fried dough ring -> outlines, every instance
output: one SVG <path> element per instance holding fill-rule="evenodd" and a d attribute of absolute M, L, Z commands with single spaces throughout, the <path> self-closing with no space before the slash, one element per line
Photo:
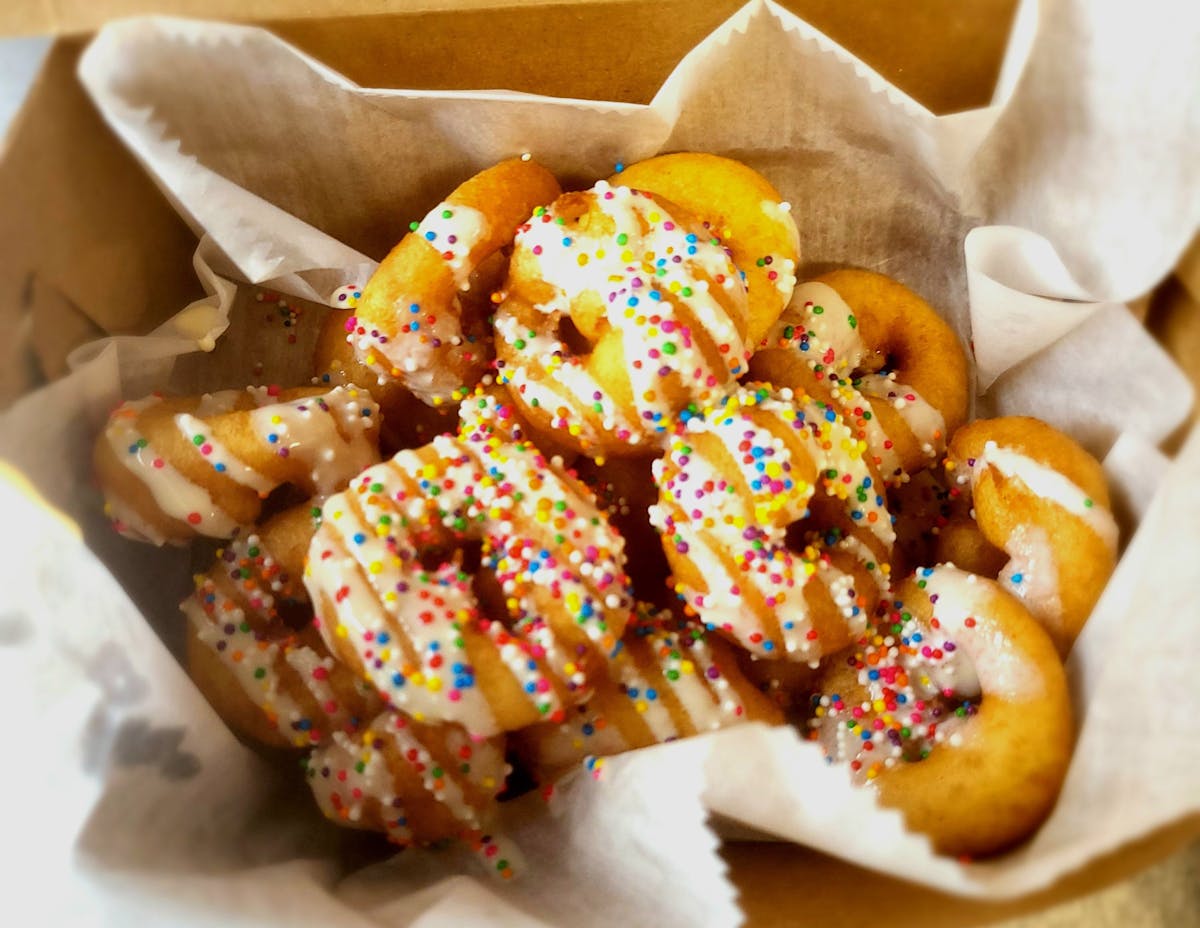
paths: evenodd
<path fill-rule="evenodd" d="M 754 385 L 734 393 L 704 418 L 693 419 L 654 468 L 661 495 L 650 513 L 675 576 L 677 591 L 709 628 L 726 635 L 760 656 L 810 662 L 849 643 L 861 629 L 882 593 L 895 537 L 876 473 L 866 463 L 863 449 L 831 408 L 803 394 Z M 819 516 L 809 519 L 811 509 L 827 498 Z"/>
<path fill-rule="evenodd" d="M 353 318 L 346 323 L 359 361 L 382 381 L 396 380 L 429 405 L 461 400 L 483 374 L 490 360 L 484 319 L 464 319 L 460 292 L 466 289 L 471 274 L 480 264 L 511 243 L 516 228 L 528 218 L 535 207 L 551 202 L 561 192 L 556 180 L 545 168 L 530 159 L 512 159 L 488 168 L 464 182 L 407 234 L 384 260 L 364 288 Z"/>
<path fill-rule="evenodd" d="M 750 361 L 751 377 L 779 385 L 804 389 L 838 406 L 858 436 L 867 442 L 877 465 L 889 483 L 903 482 L 907 475 L 936 464 L 950 434 L 965 421 L 968 403 L 967 359 L 952 329 L 914 292 L 884 275 L 861 269 L 837 270 L 797 287 L 792 301 Z"/>
<path fill-rule="evenodd" d="M 882 804 L 902 810 L 910 828 L 928 834 L 936 850 L 946 855 L 994 855 L 1026 839 L 1050 813 L 1067 771 L 1072 745 L 1072 715 L 1065 673 L 1050 638 L 1021 604 L 994 582 L 947 566 L 922 569 L 898 587 L 893 605 L 844 660 L 831 660 L 820 684 L 810 736 L 822 741 L 831 760 L 848 761 L 857 780 L 873 783 Z"/>
<path fill-rule="evenodd" d="M 717 400 L 745 369 L 747 295 L 739 273 L 723 247 L 693 219 L 673 205 L 626 187 L 612 187 L 602 181 L 589 191 L 565 194 L 545 209 L 540 209 L 518 233 L 495 326 L 498 374 L 536 432 L 595 457 L 654 455 L 680 417 Z"/>
<path fill-rule="evenodd" d="M 320 809 L 331 821 L 347 827 L 381 832 L 399 846 L 424 845 L 448 839 L 462 840 L 478 854 L 489 870 L 504 879 L 513 876 L 515 860 L 510 844 L 487 833 L 496 812 L 496 796 L 503 790 L 509 768 L 505 762 L 502 739 L 478 740 L 470 738 L 461 727 L 453 725 L 424 725 L 392 710 L 373 718 L 363 733 L 355 737 L 338 732 L 330 742 L 314 750 L 305 765 L 308 782 Z"/>
<path fill-rule="evenodd" d="M 227 538 L 257 521 L 265 498 L 278 486 L 290 483 L 310 495 L 324 496 L 341 488 L 351 476 L 378 460 L 378 409 L 368 394 L 352 385 L 328 390 L 316 387 L 281 390 L 261 386 L 194 397 L 164 397 L 158 394 L 123 404 L 114 411 L 93 449 L 94 468 L 115 528 L 127 537 L 159 544 L 182 544 L 198 536 Z"/>
<path fill-rule="evenodd" d="M 700 220 L 728 249 L 735 264 L 745 276 L 748 293 L 747 343 L 753 347 L 763 339 L 791 298 L 796 281 L 795 272 L 800 259 L 799 235 L 790 207 L 765 177 L 741 162 L 707 153 L 685 152 L 662 155 L 628 165 L 608 181 L 646 191 L 677 205 Z"/>
<path fill-rule="evenodd" d="M 1118 533 L 1111 511 L 1106 482 L 1100 464 L 1073 440 L 1042 421 L 1024 416 L 975 421 L 959 429 L 951 439 L 947 467 L 952 469 L 957 488 L 971 499 L 979 531 L 990 544 L 1005 551 L 1010 559 L 999 572 L 1000 583 L 1022 601 L 1046 628 L 1062 655 L 1066 654 L 1088 618 L 1115 567 Z"/>
<path fill-rule="evenodd" d="M 592 691 L 587 701 L 569 709 L 565 722 L 534 725 L 513 735 L 514 745 L 540 783 L 553 782 L 586 758 L 604 756 L 700 734 L 746 721 L 783 722 L 777 708 L 742 675 L 732 647 L 716 636 L 706 636 L 702 630 L 674 623 L 669 612 L 656 615 L 649 605 L 640 606 L 641 620 L 628 629 L 618 649 L 587 678 Z"/>
<path fill-rule="evenodd" d="M 460 723 L 473 735 L 487 736 L 560 715 L 564 706 L 581 698 L 584 666 L 594 652 L 611 650 L 627 624 L 631 602 L 623 566 L 622 543 L 579 483 L 553 469 L 536 448 L 526 442 L 506 442 L 491 434 L 479 438 L 442 436 L 420 450 L 403 452 L 358 476 L 347 491 L 329 499 L 309 553 L 306 582 L 316 607 L 318 628 L 331 650 L 346 664 L 372 681 L 384 698 L 419 721 L 436 720 Z M 475 545 L 480 569 L 472 571 L 466 559 Z"/>
<path fill-rule="evenodd" d="M 196 577 L 196 590 L 180 606 L 188 619 L 187 660 L 189 675 L 218 714 L 234 731 L 254 741 L 273 747 L 310 747 L 325 741 L 335 732 L 354 733 L 383 707 L 372 689 L 331 658 L 321 640 L 311 628 L 311 607 L 301 581 L 304 557 L 315 527 L 311 507 L 303 506 L 284 511 L 219 552 L 210 572 Z"/>

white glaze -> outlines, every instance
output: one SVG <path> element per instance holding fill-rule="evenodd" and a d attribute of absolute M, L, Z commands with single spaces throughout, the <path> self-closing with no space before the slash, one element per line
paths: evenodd
<path fill-rule="evenodd" d="M 582 437 L 593 442 L 607 437 L 626 442 L 647 440 L 667 430 L 679 408 L 663 388 L 662 368 L 680 376 L 690 401 L 703 406 L 744 369 L 747 354 L 743 338 L 748 303 L 743 279 L 723 247 L 710 243 L 707 233 L 682 227 L 661 204 L 631 189 L 600 182 L 588 194 L 595 214 L 604 216 L 606 229 L 598 235 L 579 228 L 566 235 L 550 210 L 535 218 L 517 234 L 515 264 L 532 266 L 538 277 L 554 288 L 554 297 L 534 310 L 550 318 L 531 337 L 527 327 L 508 322 L 513 310 L 503 304 L 497 314 L 497 334 L 520 361 L 503 367 L 500 374 L 524 394 L 538 384 L 541 404 L 569 413 L 561 417 L 581 431 Z M 633 396 L 633 415 L 617 409 L 617 403 L 589 376 L 582 380 L 577 372 L 586 364 L 552 333 L 557 315 L 570 313 L 571 300 L 592 291 L 605 307 L 607 323 L 619 333 Z M 702 339 L 724 348 L 723 365 L 714 367 L 699 345 Z M 692 333 L 685 311 L 702 331 Z M 673 355 L 659 350 L 669 341 Z"/>
<path fill-rule="evenodd" d="M 501 659 L 541 713 L 552 713 L 561 706 L 547 673 L 571 684 L 577 672 L 541 609 L 546 590 L 568 610 L 589 610 L 591 617 L 576 627 L 598 643 L 610 636 L 601 626 L 605 609 L 618 610 L 629 606 L 621 586 L 622 543 L 592 504 L 554 476 L 533 446 L 484 445 L 440 435 L 431 445 L 440 463 L 430 466 L 417 452 L 403 451 L 389 462 L 366 470 L 345 493 L 330 498 L 310 550 L 306 581 L 316 603 L 333 602 L 333 614 L 320 616 L 320 631 L 332 649 L 346 655 L 339 642 L 348 641 L 360 669 L 391 702 L 414 717 L 458 722 L 478 736 L 497 733 L 497 722 L 481 686 L 456 682 L 467 674 L 468 657 L 458 645 L 455 623 L 478 624 L 492 639 Z M 469 535 L 489 539 L 491 565 L 524 619 L 513 638 L 500 622 L 478 623 L 479 608 L 469 584 L 459 580 L 456 562 L 427 572 L 419 565 L 417 531 L 446 527 L 469 514 Z M 586 540 L 537 560 L 540 570 L 522 567 L 530 552 L 556 549 L 537 512 L 570 512 L 574 525 L 585 525 L 597 550 L 611 553 L 585 561 L 581 552 Z M 520 636 L 540 646 L 545 655 L 534 661 L 518 641 Z M 528 528 L 527 536 L 499 517 L 506 511 Z M 428 478 L 438 487 L 438 496 L 427 495 L 419 483 Z M 493 521 L 477 522 L 475 513 L 488 513 Z M 405 643 L 415 652 L 415 666 L 406 652 Z M 431 609 L 430 597 L 442 601 Z"/>

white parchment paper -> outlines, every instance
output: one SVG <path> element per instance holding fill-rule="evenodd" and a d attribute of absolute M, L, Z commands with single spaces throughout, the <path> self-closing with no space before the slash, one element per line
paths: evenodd
<path fill-rule="evenodd" d="M 14 556 L 0 561 L 0 586 L 11 594 L 0 617 L 0 691 L 25 762 L 0 766 L 0 791 L 17 801 L 17 828 L 0 836 L 0 852 L 15 855 L 18 892 L 34 892 L 52 871 L 59 889 L 30 911 L 124 925 L 168 911 L 175 923 L 459 925 L 735 924 L 740 917 L 703 810 L 944 890 L 991 897 L 1033 891 L 1108 850 L 1200 807 L 1193 656 L 1200 651 L 1189 558 L 1200 546 L 1200 442 L 1194 437 L 1172 464 L 1154 449 L 1191 407 L 1188 383 L 1119 301 L 1148 289 L 1174 262 L 1200 218 L 1197 104 L 1186 30 L 1163 27 L 1168 2 L 1141 4 L 1136 11 L 1063 0 L 1042 13 L 1023 5 L 993 106 L 939 119 L 799 19 L 769 3 L 751 3 L 687 56 L 647 107 L 496 92 L 449 93 L 364 90 L 258 29 L 157 18 L 120 22 L 103 31 L 82 60 L 81 77 L 101 112 L 199 234 L 196 268 L 210 295 L 143 339 L 117 338 L 78 350 L 69 376 L 0 415 L 0 452 L 80 525 L 129 594 L 70 530 L 10 486 L 0 483 L 0 511 L 22 529 Z M 145 620 L 167 630 L 187 576 L 186 555 L 130 547 L 103 534 L 87 469 L 89 441 L 114 400 L 168 383 L 175 357 L 211 347 L 232 322 L 241 282 L 323 302 L 342 284 L 364 282 L 376 256 L 465 175 L 526 150 L 564 177 L 584 183 L 658 150 L 709 150 L 740 158 L 765 173 L 794 205 L 803 241 L 802 276 L 844 263 L 884 270 L 928 296 L 975 349 L 981 412 L 1037 414 L 1072 433 L 1105 460 L 1126 526 L 1142 524 L 1070 662 L 1081 722 L 1076 755 L 1056 813 L 1031 845 L 993 864 L 965 866 L 939 858 L 790 731 L 747 727 L 610 760 L 599 782 L 579 776 L 545 809 L 535 799 L 509 811 L 532 878 L 498 888 L 447 854 L 412 854 L 375 862 L 355 840 L 323 829 L 296 789 L 223 731 Z M 1122 49 L 1122 69 L 1099 67 L 1115 45 Z"/>

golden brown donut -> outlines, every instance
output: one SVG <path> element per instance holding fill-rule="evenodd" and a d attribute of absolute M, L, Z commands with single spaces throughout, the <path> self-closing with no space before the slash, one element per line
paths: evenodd
<path fill-rule="evenodd" d="M 753 346 L 763 339 L 790 300 L 796 282 L 795 271 L 800 259 L 799 233 L 789 205 L 765 177 L 739 161 L 707 153 L 683 152 L 662 155 L 629 165 L 609 179 L 610 184 L 621 184 L 654 194 L 692 214 L 727 247 L 736 266 L 745 276 L 749 300 L 746 341 Z"/>
<path fill-rule="evenodd" d="M 1022 605 L 994 582 L 945 565 L 921 570 L 897 587 L 895 600 L 853 649 L 828 664 L 815 699 L 809 736 L 821 742 L 830 761 L 848 762 L 856 781 L 872 783 L 882 804 L 902 810 L 910 828 L 927 834 L 939 853 L 976 857 L 999 853 L 1026 839 L 1050 813 L 1061 787 L 1071 754 L 1072 714 L 1065 675 L 1051 639 Z"/>
<path fill-rule="evenodd" d="M 654 469 L 661 495 L 650 513 L 675 576 L 676 589 L 709 629 L 725 634 L 761 657 L 811 662 L 848 644 L 860 631 L 885 588 L 894 536 L 878 477 L 864 457 L 865 449 L 830 407 L 802 393 L 753 385 L 733 393 L 703 418 L 692 419 Z"/>
<path fill-rule="evenodd" d="M 951 433 L 966 419 L 968 400 L 967 359 L 953 331 L 929 305 L 911 290 L 884 275 L 862 269 L 837 270 L 797 287 L 792 301 L 752 358 L 750 368 L 752 378 L 805 390 L 837 406 L 857 435 L 869 445 L 875 463 L 890 483 L 904 482 L 907 475 L 936 464 Z"/>
<path fill-rule="evenodd" d="M 511 243 L 517 227 L 527 219 L 535 207 L 551 202 L 561 192 L 556 180 L 545 168 L 528 158 L 504 161 L 468 179 L 426 215 L 383 261 L 364 288 L 353 317 L 345 323 L 360 362 L 382 381 L 396 380 L 429 405 L 460 401 L 483 374 L 490 360 L 485 318 L 465 316 L 461 293 L 469 287 L 470 274 L 486 260 Z"/>
<path fill-rule="evenodd" d="M 979 531 L 987 542 L 1007 553 L 1009 560 L 999 573 L 1000 584 L 1019 597 L 1046 628 L 1064 656 L 1087 620 L 1115 567 L 1118 533 L 1111 511 L 1105 478 L 1098 462 L 1073 440 L 1042 421 L 1024 416 L 974 421 L 954 433 L 946 466 L 952 471 L 956 488 L 970 499 Z"/>
<path fill-rule="evenodd" d="M 327 740 L 335 731 L 354 733 L 382 707 L 370 687 L 334 661 L 310 626 L 312 613 L 302 581 L 304 556 L 315 527 L 312 507 L 302 506 L 282 512 L 219 551 L 210 572 L 196 576 L 196 590 L 180 605 L 188 620 L 188 672 L 203 694 L 229 727 L 251 740 L 275 747 L 309 747 Z"/>
<path fill-rule="evenodd" d="M 368 394 L 352 385 L 330 389 L 255 387 L 193 397 L 164 397 L 158 394 L 122 404 L 112 415 L 94 447 L 93 464 L 114 527 L 126 537 L 158 544 L 181 544 L 199 536 L 227 538 L 258 520 L 264 499 L 281 484 L 292 484 L 309 495 L 323 496 L 340 489 L 351 476 L 378 460 L 378 409 Z"/>
<path fill-rule="evenodd" d="M 330 742 L 314 750 L 305 763 L 308 783 L 320 808 L 331 821 L 343 826 L 381 832 L 399 846 L 424 845 L 448 839 L 461 840 L 477 854 L 488 870 L 507 880 L 515 873 L 516 860 L 511 843 L 489 833 L 496 811 L 496 797 L 504 787 L 509 768 L 505 762 L 502 739 L 478 740 L 470 738 L 461 727 L 453 725 L 424 725 L 392 710 L 375 717 L 363 733 L 353 736 L 338 732 Z"/>
<path fill-rule="evenodd" d="M 687 213 L 648 194 L 600 182 L 590 190 L 566 194 L 539 211 L 518 232 L 495 325 L 498 374 L 534 429 L 594 457 L 655 455 L 678 419 L 716 400 L 745 369 L 747 302 L 746 287 L 726 250 Z"/>
<path fill-rule="evenodd" d="M 371 680 L 387 701 L 418 720 L 461 723 L 472 735 L 490 735 L 561 715 L 564 707 L 581 698 L 584 669 L 591 655 L 612 649 L 628 621 L 631 602 L 623 566 L 622 543 L 580 483 L 552 467 L 535 446 L 487 433 L 440 437 L 421 449 L 403 452 L 357 477 L 346 492 L 330 498 L 309 552 L 306 578 L 323 638 L 338 658 Z"/>
<path fill-rule="evenodd" d="M 641 619 L 629 628 L 616 652 L 587 678 L 592 691 L 587 701 L 569 709 L 565 721 L 541 723 L 514 734 L 513 743 L 539 783 L 552 782 L 587 758 L 614 755 L 629 750 L 712 731 L 745 721 L 783 722 L 777 708 L 741 675 L 733 648 L 716 636 L 708 636 L 696 627 L 676 624 L 669 613 L 655 614 L 650 606 L 641 606 Z"/>

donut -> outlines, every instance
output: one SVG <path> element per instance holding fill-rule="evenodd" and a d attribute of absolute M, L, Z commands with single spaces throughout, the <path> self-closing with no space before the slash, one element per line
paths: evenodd
<path fill-rule="evenodd" d="M 114 528 L 126 537 L 155 544 L 182 544 L 198 536 L 226 539 L 258 520 L 265 498 L 279 486 L 290 483 L 308 495 L 325 496 L 342 487 L 350 477 L 378 460 L 378 419 L 376 403 L 358 387 L 346 386 L 331 389 L 254 387 L 192 397 L 167 397 L 157 394 L 123 404 L 112 413 L 94 448 L 93 464 Z"/>
<path fill-rule="evenodd" d="M 832 408 L 802 393 L 754 385 L 729 394 L 712 412 L 691 419 L 653 470 L 661 492 L 649 515 L 660 534 L 678 593 L 708 628 L 726 635 L 759 656 L 810 662 L 847 645 L 860 631 L 886 585 L 890 553 L 895 537 L 877 476 L 865 458 L 865 449 Z"/>
<path fill-rule="evenodd" d="M 1086 621 L 1115 568 L 1118 534 L 1101 465 L 1073 440 L 1042 421 L 1024 416 L 977 420 L 959 429 L 952 438 L 945 467 L 952 473 L 955 489 L 972 502 L 975 520 L 984 539 L 1007 554 L 1008 561 L 999 572 L 999 583 L 1022 600 L 1049 633 L 1062 655 L 1067 653 Z"/>
<path fill-rule="evenodd" d="M 506 879 L 514 875 L 515 849 L 506 841 L 488 832 L 497 812 L 496 796 L 502 791 L 508 771 L 501 739 L 474 740 L 458 725 L 424 725 L 392 710 L 375 717 L 359 737 L 338 732 L 329 742 L 313 750 L 305 763 L 306 778 L 318 805 L 327 818 L 339 825 L 384 833 L 392 843 L 402 846 L 426 845 L 445 840 L 460 840 L 474 850 L 492 873 Z"/>
<path fill-rule="evenodd" d="M 901 810 L 910 828 L 928 835 L 938 853 L 977 858 L 1002 852 L 1028 837 L 1049 814 L 1063 782 L 1072 749 L 1072 714 L 1065 674 L 1052 641 L 1028 611 L 996 582 L 944 565 L 922 569 L 897 587 L 895 599 L 850 652 L 829 661 L 819 681 L 808 733 L 823 746 L 830 762 L 848 763 L 855 781 L 872 785 L 883 805 Z"/>
<path fill-rule="evenodd" d="M 461 293 L 468 288 L 471 274 L 488 259 L 511 243 L 516 229 L 536 207 L 553 201 L 561 192 L 556 180 L 544 167 L 527 158 L 504 161 L 468 179 L 426 215 L 386 257 L 364 287 L 353 316 L 345 324 L 359 361 L 382 381 L 396 380 L 430 406 L 462 399 L 485 371 L 490 360 L 484 314 L 465 314 Z"/>
<path fill-rule="evenodd" d="M 208 573 L 197 575 L 195 591 L 180 606 L 188 620 L 187 653 L 189 674 L 215 710 L 232 729 L 250 740 L 274 747 L 310 747 L 324 741 L 335 732 L 354 733 L 383 707 L 370 688 L 330 657 L 319 637 L 309 628 L 312 612 L 302 581 L 304 556 L 315 527 L 310 506 L 287 509 L 220 551 Z"/>
<path fill-rule="evenodd" d="M 672 621 L 670 612 L 656 614 L 651 606 L 641 605 L 638 620 L 630 626 L 614 654 L 588 677 L 592 695 L 584 702 L 570 708 L 563 722 L 544 722 L 514 734 L 513 745 L 539 783 L 551 783 L 586 759 L 594 771 L 594 759 L 719 729 L 745 721 L 782 722 L 780 712 L 740 672 L 732 646 L 694 626 L 681 626 Z"/>
<path fill-rule="evenodd" d="M 747 343 L 754 346 L 765 336 L 791 298 L 796 281 L 795 273 L 800 257 L 799 235 L 790 206 L 766 179 L 743 162 L 707 153 L 682 152 L 657 156 L 622 168 L 609 182 L 649 192 L 697 217 L 707 230 L 719 238 L 747 283 L 748 297 Z"/>
<path fill-rule="evenodd" d="M 518 232 L 495 324 L 498 375 L 535 429 L 592 456 L 646 456 L 658 453 L 678 418 L 715 401 L 745 369 L 747 302 L 746 286 L 724 247 L 691 216 L 651 195 L 601 181 L 589 191 L 568 193 L 538 211 Z"/>
<path fill-rule="evenodd" d="M 931 307 L 914 292 L 882 274 L 858 269 L 837 270 L 797 287 L 791 303 L 759 346 L 749 366 L 752 379 L 803 389 L 838 407 L 858 436 L 868 444 L 875 463 L 890 484 L 903 482 L 908 475 L 937 464 L 950 434 L 966 419 L 968 400 L 967 360 L 954 332 Z"/>
<path fill-rule="evenodd" d="M 561 715 L 564 706 L 580 698 L 585 666 L 591 654 L 610 651 L 627 625 L 631 601 L 623 565 L 622 542 L 580 483 L 553 468 L 529 442 L 505 442 L 492 432 L 458 437 L 441 436 L 419 450 L 405 451 L 354 478 L 348 490 L 329 499 L 309 552 L 305 581 L 314 602 L 319 630 L 334 655 L 372 682 L 388 702 L 418 720 L 461 723 L 472 735 L 488 736 Z"/>

